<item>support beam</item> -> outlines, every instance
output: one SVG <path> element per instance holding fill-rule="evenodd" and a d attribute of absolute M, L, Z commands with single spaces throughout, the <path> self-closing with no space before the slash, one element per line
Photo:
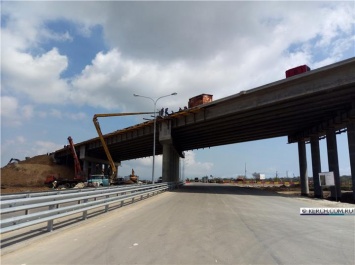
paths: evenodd
<path fill-rule="evenodd" d="M 319 174 L 321 171 L 321 162 L 320 155 L 319 142 L 318 135 L 313 135 L 310 140 L 311 144 L 311 148 L 312 166 L 313 179 L 314 189 L 314 197 L 317 198 L 323 198 L 323 194 L 322 189 L 320 185 Z"/>
<path fill-rule="evenodd" d="M 309 194 L 309 186 L 308 181 L 307 166 L 306 147 L 306 146 L 304 141 L 299 141 L 298 143 L 299 163 L 300 173 L 301 193 L 302 196 L 308 196 Z"/>
<path fill-rule="evenodd" d="M 349 151 L 350 164 L 351 170 L 352 183 L 353 199 L 354 204 L 355 202 L 355 122 L 350 122 L 347 126 L 348 145 Z"/>
<path fill-rule="evenodd" d="M 335 185 L 335 189 L 331 189 L 332 193 L 331 194 L 331 198 L 339 201 L 341 197 L 341 187 L 339 171 L 338 157 L 337 148 L 337 144 L 335 130 L 334 128 L 332 129 L 328 129 L 326 133 L 327 146 L 328 158 L 329 171 L 332 171 L 334 175 Z"/>

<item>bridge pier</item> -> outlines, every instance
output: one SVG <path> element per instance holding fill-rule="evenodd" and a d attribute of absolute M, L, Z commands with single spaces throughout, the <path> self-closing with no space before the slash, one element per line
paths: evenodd
<path fill-rule="evenodd" d="M 314 197 L 317 198 L 323 198 L 323 194 L 319 178 L 319 172 L 321 172 L 321 162 L 319 144 L 319 139 L 318 135 L 312 135 L 310 140 L 311 144 L 311 148 L 312 166 L 313 179 L 314 191 Z"/>
<path fill-rule="evenodd" d="M 351 171 L 352 181 L 353 201 L 355 204 L 355 122 L 349 122 L 347 125 L 348 146 L 349 150 L 350 165 Z"/>
<path fill-rule="evenodd" d="M 305 141 L 299 141 L 298 144 L 299 162 L 300 174 L 301 194 L 303 196 L 308 196 L 309 194 L 308 174 L 307 173 L 307 165 L 306 148 Z"/>
<path fill-rule="evenodd" d="M 331 128 L 327 130 L 326 135 L 327 144 L 328 162 L 329 171 L 332 171 L 334 175 L 335 188 L 331 186 L 331 198 L 335 200 L 335 199 L 340 200 L 341 194 L 341 186 L 339 170 L 338 158 L 337 147 L 337 143 L 335 129 Z"/>
<path fill-rule="evenodd" d="M 163 146 L 163 155 L 162 174 L 163 182 L 178 182 L 179 180 L 179 173 L 180 164 L 179 166 L 180 161 L 179 156 L 177 152 L 173 146 L 172 143 L 164 143 Z"/>
<path fill-rule="evenodd" d="M 180 163 L 179 154 L 173 144 L 173 140 L 171 134 L 171 122 L 172 121 L 168 120 L 161 123 L 159 127 L 159 141 L 163 146 L 163 153 L 162 172 L 162 176 L 163 182 L 179 182 L 179 177 Z"/>

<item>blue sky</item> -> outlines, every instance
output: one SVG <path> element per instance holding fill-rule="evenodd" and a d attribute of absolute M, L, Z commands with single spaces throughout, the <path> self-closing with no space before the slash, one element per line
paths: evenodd
<path fill-rule="evenodd" d="M 97 113 L 152 111 L 153 106 L 151 101 L 133 97 L 134 93 L 155 98 L 177 91 L 177 96 L 160 99 L 157 108 L 168 107 L 173 110 L 186 105 L 189 98 L 202 93 L 213 94 L 215 100 L 284 78 L 285 70 L 305 63 L 314 69 L 355 56 L 354 21 L 355 8 L 353 2 L 196 2 L 101 2 L 97 1 L 83 2 L 23 2 L 3 1 L 1 13 L 1 167 L 12 158 L 22 159 L 56 150 L 67 144 L 69 134 L 78 143 L 97 136 L 91 117 Z M 234 177 L 244 174 L 246 164 L 248 178 L 254 172 L 266 173 L 266 177 L 299 175 L 297 144 L 287 144 L 287 137 L 278 138 L 191 151 L 187 152 L 182 175 L 186 177 L 201 177 L 205 175 L 220 177 Z M 130 174 L 132 167 L 141 178 L 151 179 L 152 157 L 123 162 L 118 173 L 123 176 Z M 104 134 L 142 122 L 144 117 L 102 118 L 100 122 Z M 346 133 L 338 135 L 338 151 L 341 174 L 350 174 L 349 156 Z M 325 139 L 321 140 L 322 171 L 328 171 Z M 161 155 L 156 158 L 156 179 L 161 173 Z M 307 146 L 308 164 L 308 175 L 312 172 L 309 146 Z"/>

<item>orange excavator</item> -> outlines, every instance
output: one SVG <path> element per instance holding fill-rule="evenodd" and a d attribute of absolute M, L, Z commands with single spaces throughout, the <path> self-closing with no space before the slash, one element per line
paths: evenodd
<path fill-rule="evenodd" d="M 101 114 L 95 114 L 93 117 L 93 122 L 98 134 L 108 160 L 110 164 L 111 169 L 110 184 L 113 185 L 117 184 L 118 181 L 117 176 L 117 168 L 115 164 L 108 148 L 105 140 L 102 133 L 98 120 L 99 117 L 109 117 L 126 116 L 137 115 L 154 114 L 154 112 L 136 112 L 134 113 L 121 113 Z"/>

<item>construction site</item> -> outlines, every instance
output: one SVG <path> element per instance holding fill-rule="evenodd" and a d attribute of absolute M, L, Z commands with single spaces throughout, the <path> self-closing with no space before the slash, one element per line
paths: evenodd
<path fill-rule="evenodd" d="M 117 168 L 110 153 L 109 149 L 103 135 L 98 121 L 98 117 L 107 117 L 122 116 L 142 114 L 153 114 L 150 112 L 143 112 L 139 113 L 122 113 L 100 114 L 95 114 L 93 118 L 93 122 L 109 164 L 104 167 L 97 164 L 95 168 L 90 169 L 85 174 L 79 159 L 71 136 L 68 137 L 68 144 L 64 149 L 68 151 L 71 155 L 73 163 L 65 164 L 57 164 L 52 154 L 46 154 L 32 157 L 28 157 L 22 161 L 13 157 L 7 165 L 1 168 L 1 193 L 4 194 L 26 192 L 46 191 L 56 189 L 83 188 L 88 186 L 93 187 L 128 184 L 133 184 L 138 183 L 139 179 L 132 168 L 131 174 L 125 179 L 117 176 Z M 189 108 L 208 102 L 212 101 L 212 95 L 200 95 L 190 99 L 189 104 Z"/>
<path fill-rule="evenodd" d="M 44 185 L 45 180 L 49 176 L 64 177 L 73 179 L 75 173 L 73 169 L 69 167 L 61 165 L 57 165 L 53 160 L 51 156 L 45 154 L 43 155 L 35 156 L 31 158 L 28 158 L 22 161 L 15 160 L 10 162 L 5 166 L 1 170 L 1 193 L 4 194 L 21 192 L 42 191 L 47 191 L 53 188 Z"/>

